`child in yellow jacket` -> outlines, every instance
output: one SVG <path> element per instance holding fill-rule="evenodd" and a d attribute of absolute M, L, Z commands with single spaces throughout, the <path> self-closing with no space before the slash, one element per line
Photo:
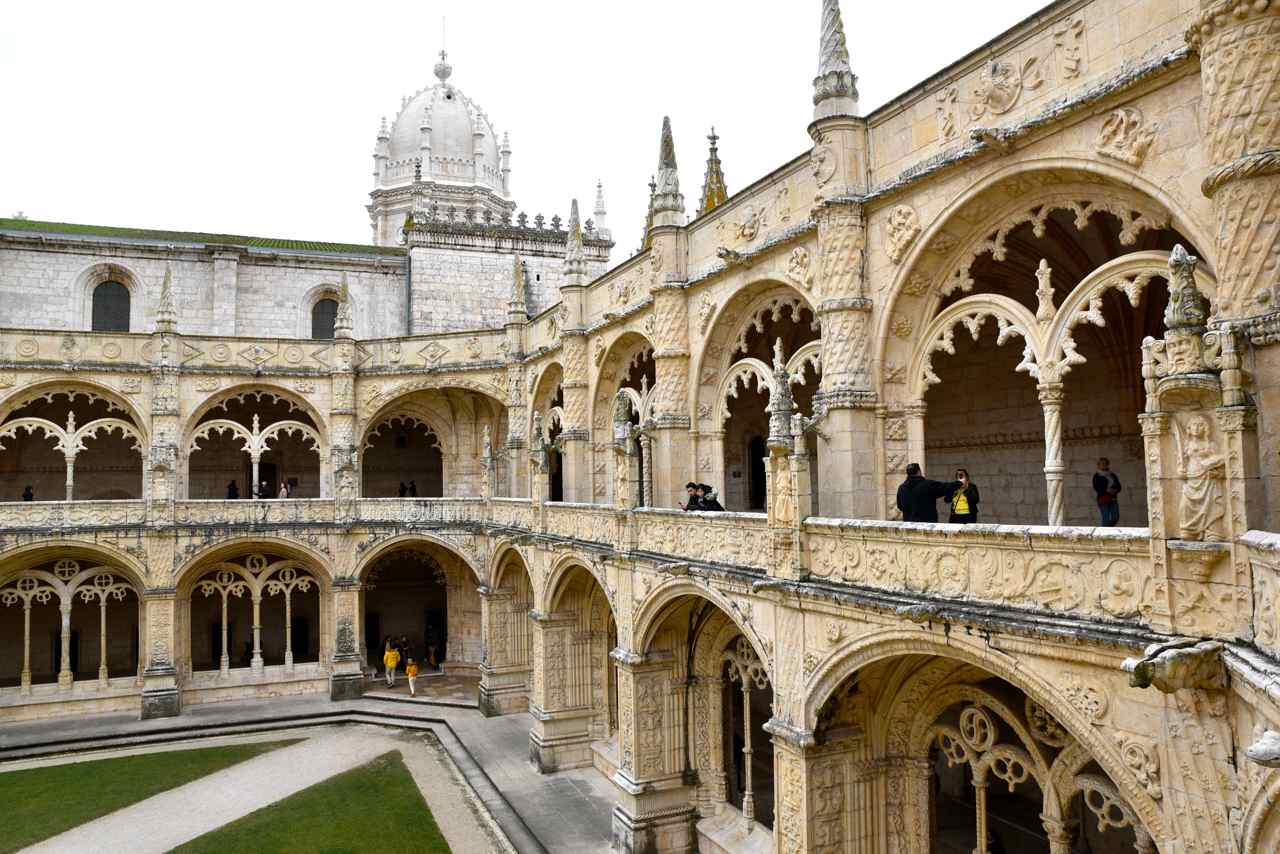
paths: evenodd
<path fill-rule="evenodd" d="M 416 678 L 419 672 L 419 667 L 413 658 L 408 658 L 405 670 L 408 681 L 411 696 L 416 697 Z"/>
<path fill-rule="evenodd" d="M 389 642 L 385 645 L 383 661 L 386 671 L 386 683 L 388 687 L 393 687 L 395 683 L 395 672 L 400 660 L 400 653 Z"/>

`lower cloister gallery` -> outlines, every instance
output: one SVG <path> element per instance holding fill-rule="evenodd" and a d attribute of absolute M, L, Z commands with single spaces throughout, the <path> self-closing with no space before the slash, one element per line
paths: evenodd
<path fill-rule="evenodd" d="M 872 114 L 860 116 L 838 3 L 824 0 L 810 149 L 727 198 L 714 143 L 697 215 L 685 215 L 670 124 L 664 125 L 642 250 L 598 275 L 588 258 L 606 234 L 572 214 L 558 238 L 559 279 L 535 271 L 550 231 L 421 207 L 406 214 L 403 248 L 349 247 L 264 259 L 215 235 L 116 238 L 0 221 L 0 291 L 44 264 L 91 306 L 58 325 L 0 321 L 0 725 L 127 710 L 154 719 L 220 701 L 321 693 L 342 701 L 378 687 L 385 638 L 400 638 L 425 667 L 473 681 L 481 715 L 528 717 L 528 759 L 542 774 L 592 767 L 613 785 L 612 850 L 622 852 L 1217 854 L 1280 848 L 1280 382 L 1280 4 L 1271 0 L 1061 0 Z M 444 232 L 504 246 L 500 307 L 456 329 L 382 328 L 367 297 L 375 269 L 422 265 Z M 190 293 L 206 264 L 215 314 L 224 280 L 270 264 L 318 285 L 303 337 L 184 327 L 174 295 Z M 899 494 L 913 462 L 944 498 L 940 523 Z M 725 512 L 683 511 L 688 481 L 712 485 Z M 970 524 L 954 524 L 957 469 L 968 472 Z M 533 286 L 559 288 L 545 307 L 532 305 Z"/>

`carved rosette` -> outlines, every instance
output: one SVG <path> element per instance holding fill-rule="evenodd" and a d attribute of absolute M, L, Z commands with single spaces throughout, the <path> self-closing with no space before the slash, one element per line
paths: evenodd
<path fill-rule="evenodd" d="M 1213 200 L 1217 225 L 1217 311 L 1223 317 L 1241 317 L 1275 309 L 1280 233 L 1280 76 L 1276 70 L 1280 60 L 1280 3 L 1237 0 L 1202 5 L 1203 12 L 1188 33 L 1189 44 L 1200 52 L 1206 139 L 1213 168 L 1202 184 L 1203 192 Z"/>

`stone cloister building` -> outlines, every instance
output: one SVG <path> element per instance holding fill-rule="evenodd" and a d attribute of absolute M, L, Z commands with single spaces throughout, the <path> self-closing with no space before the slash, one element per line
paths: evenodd
<path fill-rule="evenodd" d="M 1280 5 L 1271 0 L 1061 0 L 872 113 L 861 116 L 837 0 L 823 0 L 810 149 L 726 199 L 714 139 L 700 204 L 685 205 L 671 126 L 664 125 L 643 250 L 612 267 L 601 199 L 589 229 L 575 205 L 564 223 L 512 219 L 509 148 L 480 109 L 451 87 L 448 62 L 377 139 L 372 247 L 0 221 L 0 719 L 20 720 L 126 709 L 157 717 L 216 700 L 320 692 L 358 696 L 383 635 L 412 630 L 451 672 L 476 675 L 485 714 L 531 713 L 530 758 L 544 772 L 593 765 L 615 785 L 615 851 L 945 852 L 978 850 L 1199 853 L 1280 851 L 1280 612 L 1280 78 Z M 912 460 L 937 478 L 965 466 L 983 492 L 978 525 L 902 523 L 893 496 Z M 1120 525 L 1101 529 L 1090 478 L 1101 455 L 1121 478 Z M 729 513 L 679 511 L 688 479 L 716 485 Z M 290 500 L 251 499 L 260 482 L 295 484 Z"/>

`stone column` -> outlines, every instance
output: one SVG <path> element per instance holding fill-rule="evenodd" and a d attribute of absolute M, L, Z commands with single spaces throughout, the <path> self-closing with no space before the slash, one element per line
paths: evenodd
<path fill-rule="evenodd" d="M 1049 854 L 1072 854 L 1079 822 L 1050 817 L 1042 814 L 1040 817 L 1049 843 Z"/>
<path fill-rule="evenodd" d="M 816 850 L 810 821 L 811 805 L 809 794 L 808 764 L 805 754 L 806 747 L 812 743 L 812 733 L 800 733 L 789 729 L 785 724 L 772 720 L 765 726 L 771 734 L 774 750 L 774 778 L 776 813 L 774 823 L 774 836 L 776 849 L 779 854 L 796 854 Z M 844 850 L 841 845 L 829 850 Z"/>
<path fill-rule="evenodd" d="M 181 710 L 181 691 L 176 663 L 177 637 L 177 604 L 175 591 L 171 588 L 147 590 L 144 596 L 147 646 L 140 652 L 146 663 L 143 673 L 144 686 L 141 701 L 141 719 L 179 715 Z"/>
<path fill-rule="evenodd" d="M 527 612 L 512 612 L 514 591 L 503 588 L 493 589 L 482 586 L 480 590 L 482 631 L 485 642 L 486 655 L 480 666 L 481 677 L 478 692 L 478 705 L 481 713 L 488 717 L 524 712 L 529 709 L 528 687 L 530 668 L 512 662 L 510 646 L 514 620 L 528 620 Z"/>
<path fill-rule="evenodd" d="M 364 693 L 365 683 L 357 628 L 360 622 L 357 618 L 360 605 L 360 584 L 355 578 L 341 577 L 334 580 L 331 590 L 335 630 L 330 683 L 330 698 L 335 701 L 359 698 Z"/>
<path fill-rule="evenodd" d="M 591 502 L 590 448 L 587 415 L 588 402 L 587 343 L 586 333 L 578 329 L 564 332 L 562 339 L 564 375 L 561 386 L 563 391 L 565 424 L 560 436 L 562 453 L 562 478 L 565 502 Z"/>
<path fill-rule="evenodd" d="M 1218 289 L 1215 312 L 1222 319 L 1241 318 L 1275 310 L 1278 293 L 1276 259 L 1280 246 L 1280 99 L 1276 95 L 1276 69 L 1280 59 L 1280 4 L 1273 2 L 1222 2 L 1218 0 L 1200 0 L 1201 13 L 1188 32 L 1188 42 L 1200 52 L 1203 94 L 1201 127 L 1212 169 L 1201 184 L 1204 194 L 1212 200 L 1217 223 L 1215 265 Z"/>
<path fill-rule="evenodd" d="M 30 623 L 31 599 L 23 597 L 23 617 L 24 621 L 23 634 L 23 662 L 20 679 L 20 694 L 25 696 L 31 694 L 32 686 L 32 677 L 30 657 Z"/>
<path fill-rule="evenodd" d="M 74 496 L 74 468 L 76 455 L 74 451 L 64 452 L 65 472 L 65 501 L 72 501 Z"/>
<path fill-rule="evenodd" d="M 988 783 L 984 774 L 981 778 L 974 777 L 973 784 L 975 795 L 976 844 L 973 854 L 988 854 L 989 850 L 987 844 L 988 819 L 987 812 L 987 795 Z"/>
<path fill-rule="evenodd" d="M 1063 491 L 1063 480 L 1064 474 L 1062 412 L 1064 397 L 1063 385 L 1059 382 L 1051 382 L 1038 385 L 1039 399 L 1043 409 L 1045 425 L 1045 437 L 1044 441 L 1045 455 L 1044 471 L 1047 494 L 1047 524 L 1054 526 L 1065 525 L 1065 499 Z"/>
<path fill-rule="evenodd" d="M 696 789 L 671 760 L 676 753 L 668 739 L 681 734 L 680 721 L 670 719 L 673 712 L 666 700 L 671 693 L 671 668 L 668 662 L 652 662 L 618 648 L 612 654 L 617 666 L 619 706 L 619 768 L 611 779 L 618 792 L 618 801 L 613 812 L 612 851 L 629 853 L 647 851 L 695 851 Z"/>
<path fill-rule="evenodd" d="M 653 289 L 655 321 L 654 346 L 656 393 L 654 408 L 654 428 L 648 433 L 653 439 L 651 457 L 645 460 L 645 478 L 653 491 L 645 497 L 644 506 L 675 507 L 685 497 L 684 486 L 694 469 L 692 453 L 689 390 L 689 358 L 687 297 L 684 281 L 667 281 Z"/>
<path fill-rule="evenodd" d="M 552 615 L 539 611 L 531 611 L 530 616 L 534 621 L 532 636 L 533 687 L 529 701 L 529 711 L 534 720 L 530 733 L 529 759 L 541 774 L 592 765 L 590 726 L 594 711 L 590 706 L 574 706 L 571 701 L 570 678 L 582 678 L 591 674 L 570 673 L 569 653 L 575 621 L 572 615 Z"/>
<path fill-rule="evenodd" d="M 58 675 L 58 683 L 60 690 L 69 691 L 73 683 L 73 675 L 70 665 L 70 650 L 71 632 L 70 623 L 73 600 L 68 596 L 61 599 L 60 604 L 60 667 Z"/>
<path fill-rule="evenodd" d="M 322 484 L 327 480 L 331 485 L 331 495 L 336 498 L 342 507 L 339 516 L 348 516 L 353 512 L 356 499 L 361 495 L 360 472 L 360 437 L 356 436 L 357 422 L 356 382 L 354 369 L 355 349 L 348 312 L 347 325 L 342 328 L 335 326 L 334 363 L 330 372 L 331 396 L 328 429 L 329 458 L 327 472 L 322 471 Z M 255 460 L 255 484 L 257 475 Z"/>
<path fill-rule="evenodd" d="M 99 675 L 99 687 L 106 688 L 109 684 L 109 670 L 107 660 L 108 656 L 107 635 L 107 596 L 102 594 L 99 598 L 100 610 L 100 643 L 99 648 L 100 658 Z"/>
<path fill-rule="evenodd" d="M 264 669 L 264 663 L 261 651 L 261 607 L 262 597 L 260 592 L 254 592 L 252 596 L 252 618 L 253 650 L 251 662 L 251 669 L 255 675 L 261 675 Z"/>
<path fill-rule="evenodd" d="M 862 266 L 866 237 L 860 205 L 827 203 L 813 211 L 818 224 L 819 258 L 813 288 L 822 329 L 822 378 L 814 409 L 825 413 L 818 450 L 823 473 L 819 502 L 824 515 L 870 518 L 880 515 L 881 489 L 876 477 L 879 442 L 876 415 L 876 398 L 870 374 L 872 301 L 866 297 Z"/>

